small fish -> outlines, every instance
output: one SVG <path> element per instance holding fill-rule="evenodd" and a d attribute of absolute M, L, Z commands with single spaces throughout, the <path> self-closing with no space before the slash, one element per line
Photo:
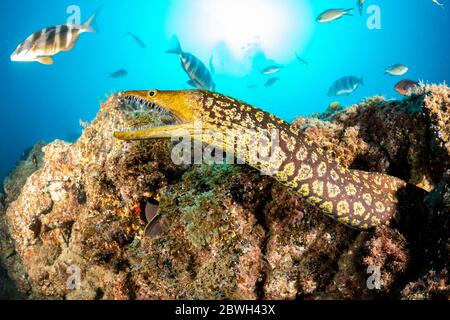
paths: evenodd
<path fill-rule="evenodd" d="M 274 85 L 274 84 L 280 80 L 279 78 L 274 77 L 269 79 L 268 79 L 265 84 L 264 86 L 266 87 L 270 87 Z"/>
<path fill-rule="evenodd" d="M 258 87 L 258 85 L 254 84 L 250 84 L 245 87 L 248 89 L 254 89 Z"/>
<path fill-rule="evenodd" d="M 362 16 L 364 5 L 365 0 L 357 0 L 357 5 L 359 10 L 360 16 Z"/>
<path fill-rule="evenodd" d="M 364 84 L 363 78 L 359 78 L 352 76 L 346 76 L 337 80 L 331 87 L 328 92 L 328 96 L 334 96 L 349 95 L 355 91 L 359 86 Z"/>
<path fill-rule="evenodd" d="M 34 153 L 32 156 L 32 160 L 31 158 L 33 164 L 36 169 L 40 168 L 39 167 L 39 162 L 37 157 Z"/>
<path fill-rule="evenodd" d="M 404 79 L 397 83 L 394 88 L 399 94 L 406 96 L 411 94 L 411 92 L 413 92 L 420 88 L 420 86 L 419 82 L 413 81 L 408 79 Z"/>
<path fill-rule="evenodd" d="M 344 16 L 352 16 L 354 15 L 350 12 L 353 11 L 353 8 L 350 9 L 331 9 L 327 10 L 322 13 L 317 17 L 316 21 L 320 23 L 326 23 L 334 21 L 339 19 Z"/>
<path fill-rule="evenodd" d="M 126 36 L 128 36 L 132 37 L 136 44 L 140 47 L 144 49 L 146 48 L 146 44 L 136 35 L 130 32 L 128 32 L 127 31 Z"/>
<path fill-rule="evenodd" d="M 270 65 L 272 66 L 268 66 L 261 70 L 260 71 L 262 74 L 267 75 L 271 75 L 280 72 L 283 67 L 280 65 Z"/>
<path fill-rule="evenodd" d="M 339 101 L 335 101 L 331 103 L 330 104 L 328 107 L 327 111 L 330 112 L 334 112 L 342 110 L 343 108 L 340 102 Z"/>
<path fill-rule="evenodd" d="M 199 59 L 193 55 L 182 50 L 179 40 L 177 36 L 173 36 L 171 41 L 171 45 L 167 53 L 172 54 L 176 54 L 180 58 L 182 67 L 185 72 L 186 72 L 190 79 L 187 83 L 193 88 L 215 91 L 215 84 L 213 80 L 210 72 L 206 66 Z"/>
<path fill-rule="evenodd" d="M 407 73 L 409 69 L 408 68 L 407 66 L 400 64 L 395 64 L 387 68 L 384 69 L 386 69 L 384 74 L 388 74 L 394 76 L 401 76 Z"/>
<path fill-rule="evenodd" d="M 209 63 L 209 69 L 211 73 L 211 74 L 215 75 L 216 72 L 215 67 L 213 61 L 213 56 L 211 56 Z"/>
<path fill-rule="evenodd" d="M 128 73 L 125 69 L 122 69 L 118 70 L 114 72 L 109 74 L 109 78 L 117 79 L 125 77 L 129 74 Z"/>
<path fill-rule="evenodd" d="M 309 66 L 309 63 L 302 58 L 297 54 L 296 53 L 296 57 L 299 62 L 307 66 Z"/>
<path fill-rule="evenodd" d="M 85 129 L 90 125 L 89 122 L 81 120 L 80 118 L 79 120 L 79 125 L 84 129 Z M 99 104 L 102 105 L 102 103 Z"/>
<path fill-rule="evenodd" d="M 92 26 L 101 9 L 101 8 L 82 25 L 59 25 L 43 29 L 34 33 L 28 37 L 25 41 L 21 43 L 11 55 L 11 61 L 16 62 L 38 62 L 45 65 L 52 65 L 54 61 L 52 57 L 62 51 L 70 51 L 74 46 L 82 33 L 91 32 L 96 32 Z"/>
<path fill-rule="evenodd" d="M 14 247 L 10 247 L 0 251 L 0 257 L 4 259 L 7 259 L 15 255 L 16 253 L 16 251 Z"/>
<path fill-rule="evenodd" d="M 436 4 L 438 6 L 443 9 L 445 9 L 445 8 L 444 4 L 441 3 L 437 0 L 432 0 L 432 2 Z"/>

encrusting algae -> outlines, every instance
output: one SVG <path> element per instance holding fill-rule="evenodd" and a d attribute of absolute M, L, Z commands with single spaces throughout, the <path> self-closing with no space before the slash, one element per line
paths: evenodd
<path fill-rule="evenodd" d="M 381 173 L 398 178 L 429 191 L 424 199 L 414 198 L 415 207 L 391 226 L 380 226 L 363 232 L 350 228 L 324 215 L 319 207 L 291 192 L 286 187 L 249 166 L 237 165 L 175 165 L 170 157 L 173 142 L 161 140 L 123 142 L 114 138 L 114 133 L 123 128 L 141 127 L 152 121 L 157 126 L 171 121 L 142 111 L 125 110 L 118 96 L 110 97 L 92 124 L 85 129 L 81 138 L 74 144 L 57 141 L 45 146 L 37 170 L 27 180 L 10 178 L 4 207 L 0 212 L 0 241 L 14 246 L 14 254 L 1 259 L 1 268 L 6 270 L 18 294 L 31 298 L 77 299 L 327 299 L 371 299 L 375 298 L 428 299 L 450 299 L 448 278 L 449 244 L 449 173 L 444 174 L 450 166 L 450 89 L 445 86 L 426 86 L 429 95 L 412 95 L 401 102 L 376 98 L 328 115 L 327 120 L 300 118 L 293 123 L 293 128 L 320 147 L 326 155 L 344 168 Z M 150 237 L 143 236 L 146 221 L 143 209 L 150 199 L 158 199 L 161 229 Z M 367 287 L 368 269 L 371 265 L 380 269 L 380 290 L 372 290 Z M 69 267 L 77 267 L 81 274 L 79 290 L 67 287 Z M 17 167 L 16 172 L 26 172 L 29 159 Z M 19 189 L 21 194 L 9 191 Z"/>

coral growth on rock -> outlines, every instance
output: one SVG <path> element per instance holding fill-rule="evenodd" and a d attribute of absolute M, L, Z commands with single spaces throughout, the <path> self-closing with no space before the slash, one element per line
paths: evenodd
<path fill-rule="evenodd" d="M 5 182 L 6 201 L 0 209 L 1 278 L 4 269 L 17 295 L 34 298 L 77 299 L 370 299 L 378 298 L 415 299 L 450 299 L 448 275 L 449 250 L 450 172 L 445 173 L 450 167 L 450 88 L 434 85 L 427 87 L 428 94 L 412 96 L 402 101 L 390 101 L 375 96 L 347 109 L 333 108 L 315 118 L 300 118 L 292 124 L 317 142 L 344 166 L 369 171 L 388 173 L 430 191 L 424 200 L 423 223 L 396 228 L 382 227 L 365 232 L 350 229 L 325 216 L 272 179 L 246 166 L 217 165 L 177 166 L 171 161 L 171 141 L 145 141 L 126 143 L 115 140 L 112 133 L 117 129 L 162 121 L 149 114 L 124 112 L 116 97 L 112 97 L 104 104 L 97 117 L 75 144 L 56 141 L 42 148 L 43 155 L 25 159 Z M 160 228 L 150 237 L 144 237 L 146 203 L 155 199 L 159 202 Z M 67 285 L 72 275 L 71 270 L 79 270 L 80 287 Z M 38 167 L 30 171 L 29 163 L 38 163 Z M 12 291 L 0 290 L 0 294 L 7 295 Z"/>
<path fill-rule="evenodd" d="M 24 269 L 21 258 L 16 252 L 13 240 L 12 240 L 7 226 L 6 215 L 6 203 L 4 195 L 0 194 L 0 300 L 9 299 L 21 299 L 26 297 L 29 295 L 31 287 Z"/>

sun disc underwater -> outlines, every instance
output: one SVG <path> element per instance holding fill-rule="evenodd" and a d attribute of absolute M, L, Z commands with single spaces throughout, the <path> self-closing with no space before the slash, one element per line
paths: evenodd
<path fill-rule="evenodd" d="M 252 58 L 257 54 L 262 53 L 269 59 L 282 63 L 287 63 L 295 59 L 295 52 L 301 52 L 308 42 L 311 36 L 314 23 L 313 15 L 308 1 L 248 0 L 244 1 L 232 0 L 228 1 L 212 0 L 199 0 L 197 1 L 173 1 L 171 13 L 167 27 L 168 35 L 177 34 L 187 51 L 195 49 L 195 54 L 205 61 L 209 60 L 211 52 L 223 51 L 219 54 L 224 55 L 223 48 L 225 48 L 234 65 L 221 65 L 217 68 L 219 72 L 231 74 L 244 74 L 251 71 Z"/>

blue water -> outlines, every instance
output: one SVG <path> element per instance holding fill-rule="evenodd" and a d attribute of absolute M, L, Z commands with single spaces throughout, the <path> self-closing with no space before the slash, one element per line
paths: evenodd
<path fill-rule="evenodd" d="M 217 72 L 214 77 L 218 91 L 236 97 L 263 108 L 287 120 L 325 110 L 329 103 L 337 100 L 346 105 L 354 103 L 367 96 L 381 94 L 391 98 L 400 98 L 392 88 L 401 79 L 383 75 L 383 66 L 402 63 L 412 68 L 404 77 L 431 82 L 449 81 L 450 70 L 448 33 L 450 29 L 450 1 L 440 0 L 448 5 L 448 10 L 442 10 L 429 0 L 366 1 L 366 6 L 377 4 L 381 11 L 381 29 L 371 30 L 366 25 L 369 15 L 346 17 L 327 25 L 315 23 L 316 16 L 326 9 L 355 7 L 356 1 L 344 0 L 315 1 L 263 0 L 257 6 L 253 0 L 251 11 L 233 15 L 231 10 L 202 11 L 197 3 L 220 0 L 151 0 L 116 0 L 100 1 L 84 0 L 70 1 L 62 0 L 44 1 L 16 0 L 0 2 L 1 21 L 0 92 L 1 97 L 0 114 L 2 128 L 0 140 L 0 178 L 4 177 L 20 157 L 23 151 L 40 140 L 51 141 L 55 139 L 74 140 L 82 133 L 78 120 L 91 121 L 97 113 L 100 99 L 115 91 L 130 89 L 184 89 L 188 78 L 182 70 L 176 56 L 165 54 L 171 34 L 178 33 L 184 50 L 195 54 L 207 64 L 212 53 L 217 64 Z M 55 55 L 55 65 L 46 66 L 35 63 L 12 63 L 9 55 L 28 35 L 45 27 L 66 23 L 67 17 L 66 8 L 74 4 L 80 7 L 82 22 L 86 20 L 104 1 L 105 5 L 98 19 L 99 33 L 83 34 L 73 50 Z M 272 42 L 273 50 L 264 50 L 257 46 L 244 58 L 237 58 L 229 53 L 233 44 L 222 41 L 211 49 L 211 42 L 202 46 L 203 38 L 208 39 L 208 32 L 214 33 L 214 39 L 221 39 L 220 30 L 211 30 L 196 20 L 211 21 L 219 15 L 229 14 L 221 18 L 228 42 L 241 38 L 248 17 L 247 26 L 253 26 L 252 13 L 256 14 L 268 4 L 279 6 L 285 11 L 298 15 L 297 30 L 276 34 Z M 331 98 L 326 95 L 334 80 L 347 75 L 363 76 L 366 84 L 348 97 Z M 261 75 L 258 70 L 273 61 L 286 66 L 277 76 L 281 80 L 271 88 L 261 86 L 269 77 Z M 262 38 L 272 29 L 271 23 L 292 20 L 292 16 L 269 16 Z M 124 34 L 129 31 L 135 33 L 147 44 L 144 50 Z M 108 74 L 119 69 L 126 69 L 129 75 L 121 79 L 109 79 Z M 309 67 L 302 65 L 295 60 L 295 50 L 310 63 Z M 239 1 L 221 0 L 229 6 L 235 5 Z M 257 84 L 259 88 L 247 89 L 251 84 Z M 189 10 L 195 1 L 198 7 Z"/>

